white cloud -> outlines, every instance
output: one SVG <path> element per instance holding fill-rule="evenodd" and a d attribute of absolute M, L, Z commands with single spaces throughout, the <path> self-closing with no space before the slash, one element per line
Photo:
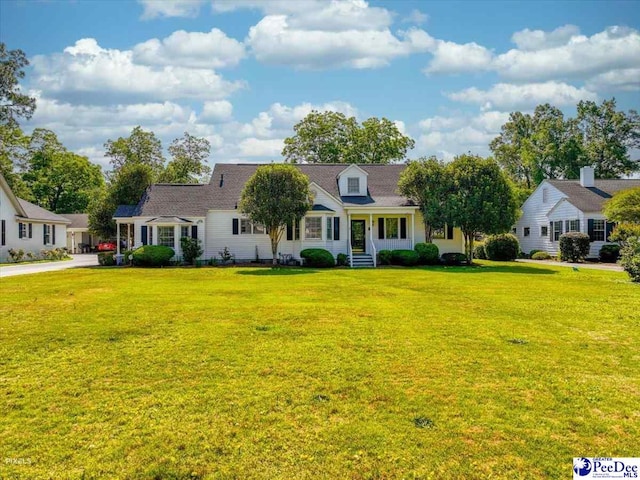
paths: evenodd
<path fill-rule="evenodd" d="M 459 44 L 452 42 L 437 40 L 434 48 L 429 49 L 433 54 L 433 58 L 425 70 L 426 74 L 437 73 L 459 73 L 486 70 L 490 67 L 493 56 L 492 52 L 484 47 L 473 42 L 464 44 Z"/>
<path fill-rule="evenodd" d="M 517 45 L 518 49 L 525 51 L 536 51 L 561 46 L 567 44 L 574 36 L 579 35 L 580 31 L 578 26 L 568 24 L 557 28 L 551 32 L 547 32 L 540 30 L 535 30 L 525 29 L 517 32 L 512 35 L 512 41 Z"/>
<path fill-rule="evenodd" d="M 421 25 L 425 23 L 429 18 L 429 16 L 417 9 L 413 9 L 408 16 L 403 19 L 403 23 L 409 23 L 417 25 Z"/>
<path fill-rule="evenodd" d="M 457 92 L 447 94 L 448 98 L 455 101 L 478 104 L 483 110 L 487 110 L 496 108 L 506 110 L 530 108 L 542 103 L 550 103 L 557 106 L 563 106 L 574 105 L 581 100 L 597 100 L 597 94 L 584 88 L 578 88 L 564 83 L 546 82 L 519 85 L 503 83 L 498 83 L 488 90 L 483 90 L 473 87 Z"/>
<path fill-rule="evenodd" d="M 280 159 L 282 150 L 284 145 L 284 139 L 266 139 L 248 138 L 239 143 L 239 155 L 245 157 L 270 157 L 276 159 Z"/>
<path fill-rule="evenodd" d="M 244 45 L 236 40 L 229 37 L 219 29 L 214 28 L 209 32 L 187 32 L 183 30 L 175 31 L 169 36 L 161 40 L 155 38 L 136 45 L 133 49 L 133 62 L 144 65 L 156 65 L 179 66 L 194 68 L 223 68 L 237 65 L 246 55 Z"/>
<path fill-rule="evenodd" d="M 640 68 L 630 68 L 626 69 L 614 70 L 603 73 L 591 78 L 586 84 L 586 88 L 594 90 L 602 90 L 606 91 L 617 90 L 631 91 L 640 90 Z"/>
<path fill-rule="evenodd" d="M 199 119 L 203 121 L 207 121 L 211 123 L 222 123 L 230 120 L 233 112 L 233 107 L 231 103 L 225 100 L 219 101 L 208 101 L 204 102 L 203 108 L 201 113 Z"/>
<path fill-rule="evenodd" d="M 89 94 L 93 94 L 92 101 L 96 103 L 113 102 L 123 98 L 152 100 L 156 99 L 165 100 L 190 99 L 215 100 L 225 98 L 244 86 L 244 82 L 229 82 L 211 70 L 189 68 L 174 66 L 154 67 L 136 64 L 131 51 L 101 48 L 94 38 L 80 39 L 74 45 L 65 49 L 63 54 L 56 54 L 49 56 L 35 56 L 32 60 L 34 73 L 32 81 L 33 86 L 55 96 L 81 96 L 86 103 Z"/>
<path fill-rule="evenodd" d="M 206 0 L 138 0 L 138 3 L 142 4 L 143 8 L 141 19 L 146 20 L 153 19 L 159 17 L 197 17 L 201 6 Z"/>

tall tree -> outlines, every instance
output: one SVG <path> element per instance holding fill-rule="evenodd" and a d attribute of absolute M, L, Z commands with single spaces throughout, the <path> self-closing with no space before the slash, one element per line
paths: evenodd
<path fill-rule="evenodd" d="M 613 197 L 606 202 L 604 206 L 603 212 L 607 219 L 621 223 L 626 222 L 640 224 L 640 187 L 637 187 L 617 192 Z"/>
<path fill-rule="evenodd" d="M 294 126 L 294 136 L 285 139 L 285 146 L 282 153 L 288 163 L 374 163 L 385 164 L 403 159 L 408 151 L 414 147 L 414 140 L 400 132 L 394 123 L 385 118 L 380 119 L 373 117 L 366 120 L 360 126 L 354 117 L 347 118 L 344 114 L 330 111 L 326 112 L 313 111 Z"/>
<path fill-rule="evenodd" d="M 23 50 L 7 50 L 5 43 L 0 43 L 0 125 L 14 127 L 18 127 L 18 118 L 30 119 L 34 112 L 36 107 L 36 99 L 22 93 L 18 81 L 25 77 L 24 69 L 29 63 Z"/>
<path fill-rule="evenodd" d="M 115 172 L 127 164 L 140 164 L 149 166 L 155 175 L 159 175 L 163 169 L 165 160 L 162 153 L 162 147 L 161 142 L 152 131 L 144 131 L 139 125 L 132 130 L 130 137 L 120 137 L 116 140 L 108 140 L 105 144 L 105 155 L 109 158 Z"/>
<path fill-rule="evenodd" d="M 206 139 L 193 136 L 186 132 L 182 138 L 175 139 L 169 147 L 168 150 L 172 158 L 165 169 L 160 176 L 158 181 L 162 183 L 206 183 L 208 176 L 212 170 L 206 163 L 208 159 L 210 150 L 210 142 Z"/>
<path fill-rule="evenodd" d="M 493 159 L 486 159 L 474 155 L 467 154 L 456 157 L 447 167 L 451 180 L 451 190 L 447 199 L 448 218 L 463 231 L 465 242 L 465 253 L 470 263 L 472 259 L 474 238 L 480 234 L 494 234 L 508 231 L 517 220 L 518 206 L 515 195 L 507 178 Z"/>
<path fill-rule="evenodd" d="M 600 178 L 615 178 L 640 170 L 640 166 L 637 161 L 632 161 L 629 154 L 630 149 L 640 147 L 640 118 L 637 112 L 632 110 L 627 114 L 621 111 L 617 111 L 615 97 L 599 105 L 592 101 L 580 101 L 577 107 L 577 118 L 584 140 L 584 148 L 587 164 L 595 166 L 595 175 Z"/>
<path fill-rule="evenodd" d="M 19 127 L 5 124 L 0 124 L 0 171 L 16 196 L 29 200 L 31 196 L 28 188 L 22 179 L 20 173 L 16 170 L 19 166 L 24 164 L 27 157 L 29 142 L 29 137 L 25 135 Z"/>
<path fill-rule="evenodd" d="M 283 234 L 286 230 L 286 225 L 292 221 L 299 221 L 312 206 L 313 201 L 309 187 L 309 178 L 292 165 L 272 164 L 259 167 L 251 178 L 247 181 L 241 195 L 239 210 L 246 215 L 254 222 L 264 225 L 270 237 L 272 252 L 272 264 L 277 265 L 278 246 Z"/>
<path fill-rule="evenodd" d="M 449 173 L 444 162 L 440 161 L 435 157 L 429 157 L 407 162 L 409 163 L 400 176 L 398 187 L 401 194 L 415 202 L 419 207 L 424 221 L 426 241 L 430 243 L 432 238 L 433 229 L 443 228 L 447 222 L 447 202 L 451 181 Z"/>

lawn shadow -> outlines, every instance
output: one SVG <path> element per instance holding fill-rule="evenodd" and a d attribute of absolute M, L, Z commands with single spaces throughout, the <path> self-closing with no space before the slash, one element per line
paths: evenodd
<path fill-rule="evenodd" d="M 558 274 L 560 271 L 542 267 L 535 267 L 521 266 L 521 264 L 514 264 L 513 266 L 509 265 L 477 265 L 469 266 L 447 267 L 439 267 L 451 273 L 510 273 L 536 275 L 545 275 Z"/>
<path fill-rule="evenodd" d="M 306 268 L 285 268 L 274 267 L 270 268 L 264 268 L 253 270 L 239 270 L 235 273 L 241 275 L 262 276 L 279 276 L 296 275 L 311 274 L 318 273 L 318 270 Z"/>

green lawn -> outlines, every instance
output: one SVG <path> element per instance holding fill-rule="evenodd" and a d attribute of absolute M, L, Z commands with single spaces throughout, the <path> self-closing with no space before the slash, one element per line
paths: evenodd
<path fill-rule="evenodd" d="M 368 270 L 172 269 L 85 269 L 0 279 L 0 478 L 8 478 L 314 478 L 571 478 L 572 456 L 637 456 L 640 431 L 640 285 L 631 284 L 624 273 L 531 265 L 484 262 L 479 268 L 387 269 Z"/>

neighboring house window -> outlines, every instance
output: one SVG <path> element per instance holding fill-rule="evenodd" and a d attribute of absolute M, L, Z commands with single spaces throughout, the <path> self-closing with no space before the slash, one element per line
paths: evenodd
<path fill-rule="evenodd" d="M 305 239 L 310 240 L 322 240 L 322 217 L 305 217 Z"/>
<path fill-rule="evenodd" d="M 516 235 L 517 233 L 517 229 L 518 228 L 514 227 L 512 229 L 512 234 Z"/>
<path fill-rule="evenodd" d="M 548 236 L 548 227 L 546 226 L 541 226 L 540 231 L 540 236 L 544 237 Z"/>
<path fill-rule="evenodd" d="M 181 238 L 185 237 L 189 237 L 189 226 L 182 226 L 181 229 Z"/>
<path fill-rule="evenodd" d="M 397 239 L 399 235 L 398 218 L 385 218 L 385 239 Z"/>
<path fill-rule="evenodd" d="M 326 217 L 326 239 L 329 240 L 333 240 L 333 230 L 332 232 L 333 224 L 333 217 Z"/>
<path fill-rule="evenodd" d="M 432 238 L 435 239 L 445 239 L 446 237 L 446 228 L 441 228 L 437 229 L 433 229 L 432 232 Z"/>
<path fill-rule="evenodd" d="M 347 180 L 347 192 L 350 194 L 356 194 L 360 193 L 359 180 L 361 180 L 357 177 L 349 177 Z"/>
<path fill-rule="evenodd" d="M 252 225 L 250 220 L 248 219 L 240 219 L 240 234 L 251 234 L 252 232 Z"/>
<path fill-rule="evenodd" d="M 579 224 L 579 220 L 568 220 L 567 222 L 567 226 L 566 231 L 569 232 L 579 232 L 580 229 Z"/>
<path fill-rule="evenodd" d="M 593 220 L 593 230 L 592 241 L 605 241 L 605 220 Z"/>
<path fill-rule="evenodd" d="M 529 237 L 530 235 L 530 227 L 524 227 L 524 234 L 523 232 L 524 237 Z"/>
<path fill-rule="evenodd" d="M 174 239 L 175 231 L 173 226 L 158 226 L 158 245 L 166 246 L 174 248 L 175 244 Z"/>
<path fill-rule="evenodd" d="M 19 238 L 27 238 L 27 224 L 23 223 L 19 223 Z"/>
<path fill-rule="evenodd" d="M 51 225 L 45 224 L 43 226 L 44 233 L 43 231 L 43 245 L 47 245 L 51 244 Z M 23 237 L 24 239 L 24 234 Z"/>
<path fill-rule="evenodd" d="M 542 191 L 542 201 L 543 203 L 547 203 L 548 201 L 548 190 L 547 188 L 543 188 Z"/>
<path fill-rule="evenodd" d="M 263 234 L 265 233 L 265 229 L 263 225 L 259 224 L 253 224 L 253 234 Z"/>
<path fill-rule="evenodd" d="M 563 232 L 562 231 L 562 221 L 555 221 L 557 222 L 552 222 L 553 224 L 553 241 L 559 241 L 559 239 Z"/>

